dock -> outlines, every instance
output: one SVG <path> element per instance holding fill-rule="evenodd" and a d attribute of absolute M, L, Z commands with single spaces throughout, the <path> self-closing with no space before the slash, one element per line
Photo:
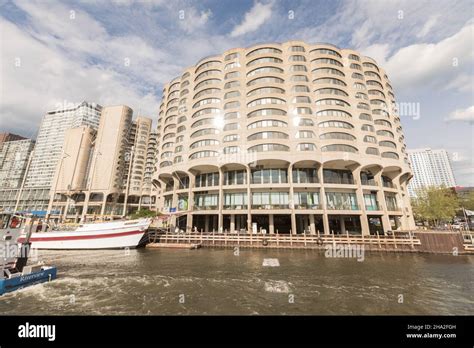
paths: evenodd
<path fill-rule="evenodd" d="M 365 251 L 400 252 L 429 253 L 439 253 L 452 254 L 454 250 L 459 254 L 473 254 L 474 239 L 467 240 L 458 232 L 426 231 L 395 231 L 388 235 L 382 235 L 378 233 L 374 235 L 338 234 L 324 234 L 320 233 L 314 234 L 267 234 L 199 232 L 176 233 L 156 230 L 149 233 L 150 243 L 150 248 L 187 248 L 194 245 L 205 248 L 232 248 L 275 249 L 304 249 L 325 250 L 328 246 L 345 245 L 355 245 L 364 246 Z"/>
<path fill-rule="evenodd" d="M 163 248 L 170 249 L 187 249 L 191 250 L 200 248 L 201 247 L 201 243 L 163 243 L 157 242 L 159 243 L 150 243 L 146 245 L 146 248 L 153 249 L 159 249 Z"/>

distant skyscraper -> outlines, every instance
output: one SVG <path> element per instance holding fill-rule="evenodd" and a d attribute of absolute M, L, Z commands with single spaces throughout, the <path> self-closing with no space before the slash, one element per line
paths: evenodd
<path fill-rule="evenodd" d="M 27 166 L 29 158 L 34 146 L 34 141 L 30 139 L 26 139 L 20 140 L 7 141 L 0 145 L 0 189 L 15 189 L 20 188 Z"/>
<path fill-rule="evenodd" d="M 443 149 L 432 150 L 431 148 L 419 149 L 407 150 L 411 163 L 414 177 L 412 179 L 408 187 L 409 194 L 412 196 L 416 196 L 416 190 L 422 187 L 433 186 L 439 186 L 443 185 L 447 187 L 454 187 L 456 184 L 449 157 L 447 151 Z"/>
<path fill-rule="evenodd" d="M 53 179 L 57 165 L 60 160 L 64 141 L 64 136 L 67 129 L 84 125 L 97 129 L 99 124 L 102 106 L 92 103 L 83 102 L 70 107 L 47 112 L 42 121 L 37 138 L 35 149 L 30 167 L 27 176 L 25 187 L 32 188 L 45 187 L 49 189 Z"/>
<path fill-rule="evenodd" d="M 26 139 L 25 137 L 11 133 L 0 133 L 0 147 L 2 143 L 10 141 Z"/>

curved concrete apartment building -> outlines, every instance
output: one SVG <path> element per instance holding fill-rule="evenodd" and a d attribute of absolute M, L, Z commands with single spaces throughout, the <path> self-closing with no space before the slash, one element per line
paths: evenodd
<path fill-rule="evenodd" d="M 204 58 L 165 86 L 158 120 L 159 158 L 154 183 L 160 187 L 158 211 L 170 211 L 170 224 L 186 230 L 241 232 L 265 231 L 269 233 L 373 233 L 415 227 L 406 185 L 412 176 L 405 148 L 404 137 L 390 82 L 384 70 L 372 59 L 349 49 L 341 49 L 329 44 L 308 44 L 297 40 L 284 43 L 268 43 L 245 48 L 231 49 L 220 55 Z"/>

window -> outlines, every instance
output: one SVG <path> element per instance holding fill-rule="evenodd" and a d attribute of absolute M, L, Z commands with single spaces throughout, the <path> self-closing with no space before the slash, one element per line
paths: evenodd
<path fill-rule="evenodd" d="M 238 153 L 240 152 L 240 148 L 237 146 L 227 146 L 229 147 L 224 147 L 223 152 L 225 154 L 229 154 Z"/>
<path fill-rule="evenodd" d="M 235 68 L 239 68 L 241 66 L 239 62 L 236 61 L 236 62 L 229 63 L 225 65 L 224 70 L 229 70 Z"/>
<path fill-rule="evenodd" d="M 194 197 L 194 207 L 197 209 L 217 209 L 218 205 L 218 194 L 208 194 L 196 193 Z"/>
<path fill-rule="evenodd" d="M 236 71 L 232 71 L 234 72 L 230 72 L 226 74 L 224 78 L 225 80 L 230 79 L 236 78 L 240 76 L 240 72 Z"/>
<path fill-rule="evenodd" d="M 193 138 L 209 134 L 217 134 L 220 132 L 216 129 L 212 128 L 206 128 L 195 132 L 191 134 L 191 138 Z"/>
<path fill-rule="evenodd" d="M 316 115 L 321 117 L 324 116 L 334 116 L 347 118 L 351 118 L 353 116 L 347 112 L 339 110 L 335 110 L 329 109 L 330 110 L 325 110 L 317 112 Z"/>
<path fill-rule="evenodd" d="M 350 107 L 350 104 L 342 100 L 338 99 L 319 99 L 321 100 L 317 100 L 315 104 L 318 105 L 333 105 L 337 106 Z"/>
<path fill-rule="evenodd" d="M 364 138 L 364 142 L 371 143 L 372 143 L 376 144 L 377 142 L 376 138 L 374 136 L 366 135 Z"/>
<path fill-rule="evenodd" d="M 192 160 L 200 158 L 211 157 L 216 157 L 219 155 L 218 152 L 214 151 L 201 151 L 193 153 L 189 157 L 189 159 Z"/>
<path fill-rule="evenodd" d="M 297 151 L 316 151 L 316 145 L 312 143 L 301 143 L 297 145 Z"/>
<path fill-rule="evenodd" d="M 196 69 L 195 72 L 196 73 L 209 67 L 215 66 L 217 65 L 218 67 L 221 63 L 221 62 L 216 60 L 212 60 L 199 65 Z"/>
<path fill-rule="evenodd" d="M 248 102 L 247 106 L 248 108 L 260 105 L 275 104 L 284 104 L 286 103 L 285 100 L 276 98 L 262 98 L 251 101 L 249 104 Z"/>
<path fill-rule="evenodd" d="M 262 58 L 258 58 L 253 60 L 248 63 L 247 64 L 248 67 L 259 64 L 268 63 L 276 63 L 278 64 L 283 62 L 282 59 L 273 57 L 264 57 Z"/>
<path fill-rule="evenodd" d="M 377 125 L 388 127 L 392 128 L 392 124 L 389 122 L 385 120 L 376 119 L 374 123 Z"/>
<path fill-rule="evenodd" d="M 314 138 L 314 132 L 312 131 L 298 131 L 296 135 L 296 138 Z"/>
<path fill-rule="evenodd" d="M 230 81 L 232 82 L 228 82 L 224 85 L 224 89 L 236 88 L 240 86 L 240 82 L 238 81 Z"/>
<path fill-rule="evenodd" d="M 288 125 L 287 123 L 282 121 L 277 120 L 273 120 L 269 119 L 271 120 L 265 120 L 259 121 L 252 123 L 247 126 L 247 129 L 261 128 L 270 127 L 287 127 Z"/>
<path fill-rule="evenodd" d="M 223 138 L 223 142 L 229 142 L 238 141 L 239 139 L 239 135 L 237 134 L 231 134 L 229 135 L 228 135 Z"/>
<path fill-rule="evenodd" d="M 262 78 L 257 78 L 248 82 L 247 85 L 247 86 L 251 86 L 253 85 L 262 83 L 263 84 L 269 84 L 273 83 L 278 84 L 284 83 L 284 80 L 280 78 L 274 77 L 260 77 Z"/>
<path fill-rule="evenodd" d="M 239 58 L 239 53 L 235 52 L 236 53 L 231 53 L 226 56 L 225 56 L 224 60 L 227 61 L 234 59 Z"/>
<path fill-rule="evenodd" d="M 224 120 L 229 120 L 236 119 L 240 117 L 239 112 L 229 112 L 224 115 Z"/>
<path fill-rule="evenodd" d="M 274 87 L 264 87 L 262 88 L 258 88 L 251 91 L 247 93 L 247 95 L 248 97 L 261 94 L 285 94 L 285 92 L 283 89 Z"/>
<path fill-rule="evenodd" d="M 258 207 L 263 206 L 266 208 L 289 208 L 289 196 L 288 192 L 252 192 L 252 206 Z"/>
<path fill-rule="evenodd" d="M 226 124 L 223 129 L 224 131 L 235 130 L 239 129 L 239 124 L 237 123 L 228 123 L 230 124 Z"/>
<path fill-rule="evenodd" d="M 232 101 L 234 102 L 229 102 L 224 105 L 224 110 L 232 108 L 238 108 L 240 106 L 240 102 L 236 101 Z"/>
<path fill-rule="evenodd" d="M 293 98 L 292 102 L 295 103 L 311 103 L 311 101 L 309 97 L 305 96 L 297 96 Z"/>
<path fill-rule="evenodd" d="M 394 134 L 392 132 L 384 130 L 378 130 L 377 133 L 377 135 L 384 136 L 392 138 L 394 138 Z"/>
<path fill-rule="evenodd" d="M 322 84 L 332 84 L 344 86 L 347 86 L 346 83 L 341 80 L 333 78 L 320 78 L 313 80 L 313 83 Z"/>
<path fill-rule="evenodd" d="M 193 114 L 192 117 L 193 118 L 199 117 L 204 115 L 215 114 L 220 113 L 220 109 L 214 108 L 205 108 Z"/>
<path fill-rule="evenodd" d="M 302 65 L 292 65 L 289 70 L 292 72 L 306 72 L 307 70 L 306 66 Z"/>
<path fill-rule="evenodd" d="M 317 192 L 294 192 L 294 204 L 296 209 L 321 209 L 319 199 L 319 193 Z"/>
<path fill-rule="evenodd" d="M 205 71 L 196 76 L 195 81 L 196 81 L 204 77 L 210 76 L 211 75 L 220 74 L 221 71 L 217 69 L 211 69 L 206 71 Z"/>
<path fill-rule="evenodd" d="M 314 126 L 314 122 L 310 119 L 306 118 L 297 119 L 297 126 Z"/>
<path fill-rule="evenodd" d="M 345 74 L 341 71 L 337 69 L 331 68 L 317 68 L 312 70 L 312 73 L 315 73 L 327 75 L 328 74 L 340 76 L 345 76 Z"/>
<path fill-rule="evenodd" d="M 319 64 L 328 64 L 337 66 L 342 67 L 343 67 L 342 63 L 336 60 L 328 58 L 320 58 L 312 60 L 312 63 Z"/>
<path fill-rule="evenodd" d="M 204 99 L 198 102 L 193 105 L 193 108 L 197 108 L 201 106 L 209 104 L 220 103 L 220 99 L 216 98 L 206 98 L 208 99 Z"/>
<path fill-rule="evenodd" d="M 315 90 L 315 94 L 326 94 L 337 95 L 348 96 L 348 94 L 342 90 L 334 88 L 321 88 L 323 89 L 319 89 Z"/>
<path fill-rule="evenodd" d="M 247 77 L 249 77 L 253 76 L 257 74 L 266 73 L 283 73 L 283 69 L 275 67 L 260 67 L 262 68 L 257 68 L 247 73 Z"/>
<path fill-rule="evenodd" d="M 327 122 L 323 122 L 319 123 L 319 127 L 322 128 L 328 127 L 341 128 L 351 129 L 354 128 L 352 124 L 346 122 L 340 121 L 325 121 Z"/>
<path fill-rule="evenodd" d="M 392 211 L 397 211 L 399 210 L 397 200 L 395 195 L 387 194 L 385 194 L 385 198 L 387 207 L 387 210 Z"/>
<path fill-rule="evenodd" d="M 369 147 L 366 150 L 366 154 L 375 155 L 379 155 L 379 152 L 377 148 Z"/>
<path fill-rule="evenodd" d="M 262 144 L 253 146 L 248 149 L 248 152 L 258 152 L 277 151 L 289 151 L 289 147 L 285 145 L 277 144 L 273 144 L 269 143 L 271 144 Z"/>
<path fill-rule="evenodd" d="M 307 82 L 309 81 L 307 76 L 303 75 L 292 75 L 290 80 L 296 82 Z"/>
<path fill-rule="evenodd" d="M 260 54 L 272 53 L 277 54 L 281 54 L 282 52 L 281 50 L 276 48 L 270 47 L 266 47 L 262 48 L 256 49 L 248 53 L 246 56 L 249 57 Z"/>
<path fill-rule="evenodd" d="M 246 170 L 237 170 L 233 171 L 230 171 L 224 172 L 224 185 L 242 185 L 247 183 L 247 174 Z"/>
<path fill-rule="evenodd" d="M 324 54 L 331 55 L 341 58 L 343 57 L 337 52 L 333 50 L 325 48 L 321 48 L 317 49 L 314 49 L 310 51 L 310 54 Z"/>
<path fill-rule="evenodd" d="M 379 144 L 379 146 L 386 147 L 395 148 L 396 150 L 396 144 L 394 142 L 388 141 L 380 141 Z"/>
<path fill-rule="evenodd" d="M 360 61 L 360 59 L 357 55 L 353 54 L 350 54 L 348 57 L 348 58 L 353 60 Z"/>
<path fill-rule="evenodd" d="M 399 155 L 397 153 L 393 152 L 383 152 L 382 155 L 383 158 L 387 158 L 396 159 L 398 160 L 399 159 Z"/>
<path fill-rule="evenodd" d="M 212 139 L 205 139 L 193 143 L 190 145 L 190 149 L 198 148 L 199 147 L 208 146 L 219 145 L 219 141 Z"/>
<path fill-rule="evenodd" d="M 292 175 L 293 183 L 298 183 L 302 184 L 309 183 L 317 183 L 319 182 L 317 174 L 317 169 L 315 168 L 293 168 Z"/>
<path fill-rule="evenodd" d="M 225 193 L 224 196 L 224 209 L 247 209 L 247 193 Z"/>
<path fill-rule="evenodd" d="M 206 95 L 217 94 L 215 93 L 220 93 L 220 89 L 218 88 L 209 88 L 201 91 L 194 95 L 193 99 L 196 99 Z"/>
<path fill-rule="evenodd" d="M 343 152 L 358 153 L 358 150 L 354 147 L 349 145 L 341 144 L 330 144 L 332 145 L 323 146 L 321 149 L 322 152 Z"/>
<path fill-rule="evenodd" d="M 332 210 L 360 210 L 357 202 L 356 193 L 336 192 L 326 192 L 327 209 Z"/>
<path fill-rule="evenodd" d="M 224 95 L 224 99 L 235 98 L 240 96 L 240 92 L 238 91 L 231 91 L 233 92 L 228 92 Z"/>
<path fill-rule="evenodd" d="M 287 173 L 287 169 L 273 168 L 274 169 L 267 168 L 263 169 L 253 169 L 251 172 L 251 176 L 252 184 L 267 184 L 271 183 L 275 184 L 284 183 L 288 183 Z"/>
<path fill-rule="evenodd" d="M 211 84 L 215 84 L 220 83 L 221 80 L 219 79 L 207 79 L 197 84 L 194 88 L 196 90 L 200 88 Z"/>
<path fill-rule="evenodd" d="M 350 67 L 351 69 L 362 70 L 362 68 L 359 64 L 355 63 L 351 63 Z"/>
<path fill-rule="evenodd" d="M 289 57 L 289 61 L 300 62 L 305 62 L 306 60 L 306 58 L 302 55 L 293 55 Z"/>
<path fill-rule="evenodd" d="M 364 124 L 361 126 L 361 130 L 364 131 L 374 132 L 375 130 L 373 126 L 368 124 Z"/>
<path fill-rule="evenodd" d="M 343 140 L 354 141 L 357 139 L 352 135 L 347 133 L 339 132 L 328 132 L 330 133 L 325 133 L 320 135 L 320 139 L 324 140 L 331 139 L 338 139 Z"/>
<path fill-rule="evenodd" d="M 302 46 L 291 46 L 290 49 L 291 52 L 305 52 L 305 48 Z"/>
<path fill-rule="evenodd" d="M 289 136 L 286 133 L 273 131 L 269 131 L 265 132 L 261 132 L 253 134 L 247 137 L 247 140 L 252 141 L 252 140 L 267 139 L 288 139 Z"/>

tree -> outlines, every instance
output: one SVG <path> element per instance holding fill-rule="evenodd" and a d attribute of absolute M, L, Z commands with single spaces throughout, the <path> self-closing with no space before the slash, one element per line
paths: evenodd
<path fill-rule="evenodd" d="M 132 219 L 137 219 L 142 218 L 155 217 L 161 214 L 159 213 L 158 213 L 155 211 L 154 211 L 147 209 L 141 209 L 130 215 L 131 220 Z"/>
<path fill-rule="evenodd" d="M 443 186 L 439 187 L 428 187 L 419 189 L 416 193 L 416 197 L 412 199 L 412 206 L 415 217 L 417 220 L 426 221 L 432 225 L 437 226 L 444 221 L 451 221 L 455 215 L 456 211 L 459 207 L 459 202 L 456 194 L 450 189 Z"/>
<path fill-rule="evenodd" d="M 461 206 L 468 210 L 474 210 L 474 191 L 472 191 L 460 197 L 460 202 Z"/>

